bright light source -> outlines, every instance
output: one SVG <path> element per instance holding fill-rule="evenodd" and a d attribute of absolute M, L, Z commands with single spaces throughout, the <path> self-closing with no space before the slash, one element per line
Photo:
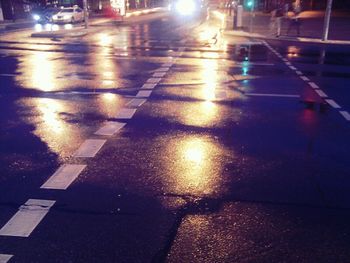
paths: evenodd
<path fill-rule="evenodd" d="M 52 27 L 52 31 L 58 31 L 59 30 L 59 26 L 57 25 L 53 25 Z"/>
<path fill-rule="evenodd" d="M 35 27 L 35 31 L 37 32 L 41 32 L 42 30 L 42 25 L 40 24 L 36 24 Z"/>
<path fill-rule="evenodd" d="M 33 15 L 33 19 L 36 21 L 40 20 L 40 16 L 38 15 Z"/>
<path fill-rule="evenodd" d="M 196 4 L 195 4 L 194 0 L 178 0 L 178 2 L 176 4 L 176 9 L 180 14 L 185 15 L 190 15 L 194 13 L 196 8 Z"/>
<path fill-rule="evenodd" d="M 66 24 L 65 23 L 64 28 L 68 30 L 73 28 L 73 25 L 71 24 Z"/>
<path fill-rule="evenodd" d="M 46 24 L 45 26 L 45 30 L 50 31 L 51 31 L 52 27 L 52 25 L 50 24 Z"/>

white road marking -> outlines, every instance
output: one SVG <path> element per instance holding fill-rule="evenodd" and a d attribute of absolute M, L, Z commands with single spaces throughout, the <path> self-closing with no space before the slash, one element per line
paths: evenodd
<path fill-rule="evenodd" d="M 346 111 L 340 111 L 340 114 L 348 121 L 350 121 L 350 114 Z"/>
<path fill-rule="evenodd" d="M 290 66 L 293 65 L 288 61 L 284 63 L 287 65 Z"/>
<path fill-rule="evenodd" d="M 47 200 L 29 199 L 25 204 L 20 207 L 18 212 L 7 222 L 7 224 L 0 229 L 0 235 L 4 236 L 29 237 L 30 235 L 49 211 L 51 207 L 57 202 L 52 200 Z"/>
<path fill-rule="evenodd" d="M 267 97 L 284 97 L 293 98 L 297 98 L 301 97 L 299 95 L 283 94 L 267 94 L 251 93 L 245 93 L 246 96 L 250 96 Z"/>
<path fill-rule="evenodd" d="M 310 80 L 308 77 L 304 76 L 300 76 L 301 79 L 307 82 L 311 81 Z"/>
<path fill-rule="evenodd" d="M 111 136 L 113 135 L 123 128 L 126 124 L 127 123 L 113 122 L 107 122 L 106 125 L 101 128 L 96 132 L 94 133 L 95 135 L 106 136 Z"/>
<path fill-rule="evenodd" d="M 326 99 L 326 102 L 334 108 L 336 109 L 340 109 L 341 108 L 339 104 L 337 104 L 334 100 L 330 99 Z"/>
<path fill-rule="evenodd" d="M 151 95 L 152 91 L 153 90 L 142 90 L 138 92 L 136 96 L 137 97 L 149 97 Z"/>
<path fill-rule="evenodd" d="M 159 83 L 161 80 L 161 78 L 151 78 L 147 80 L 147 83 Z"/>
<path fill-rule="evenodd" d="M 295 73 L 299 75 L 303 75 L 304 74 L 300 71 L 296 71 Z"/>
<path fill-rule="evenodd" d="M 95 156 L 102 147 L 105 144 L 106 140 L 96 139 L 88 139 L 81 145 L 74 155 L 74 157 L 81 158 L 90 158 L 95 157 Z"/>
<path fill-rule="evenodd" d="M 284 58 L 282 59 L 284 62 L 288 62 L 288 60 Z"/>
<path fill-rule="evenodd" d="M 318 89 L 315 89 L 315 91 L 320 97 L 324 98 L 328 97 L 327 94 L 325 94 L 322 90 Z"/>
<path fill-rule="evenodd" d="M 272 63 L 267 63 L 261 62 L 263 63 L 255 62 L 248 62 L 249 65 L 256 66 L 272 66 L 276 65 Z M 247 65 L 247 62 L 243 63 L 242 63 L 236 62 L 238 63 L 233 63 L 238 66 L 243 66 Z"/>
<path fill-rule="evenodd" d="M 0 263 L 6 263 L 14 256 L 12 255 L 4 254 L 0 254 Z"/>
<path fill-rule="evenodd" d="M 166 74 L 166 72 L 157 72 L 152 75 L 152 76 L 156 78 L 161 78 L 165 76 Z"/>
<path fill-rule="evenodd" d="M 66 164 L 64 164 L 39 188 L 44 189 L 66 190 L 80 174 L 86 167 L 86 165 Z"/>
<path fill-rule="evenodd" d="M 312 88 L 317 89 L 321 88 L 316 84 L 314 82 L 310 82 L 308 83 Z"/>
<path fill-rule="evenodd" d="M 293 66 L 289 66 L 289 68 L 295 71 L 296 69 L 297 71 L 297 68 Z"/>
<path fill-rule="evenodd" d="M 134 107 L 139 107 L 143 105 L 147 100 L 146 99 L 136 98 L 134 99 L 132 99 L 129 103 L 128 101 L 127 106 Z"/>
<path fill-rule="evenodd" d="M 165 72 L 169 71 L 170 68 L 168 67 L 162 67 L 157 69 L 156 68 L 155 72 Z"/>
<path fill-rule="evenodd" d="M 162 67 L 169 67 L 169 68 L 173 66 L 173 63 L 169 62 L 170 63 L 166 63 L 162 64 Z"/>
<path fill-rule="evenodd" d="M 15 77 L 19 75 L 15 74 L 0 74 L 0 76 L 5 77 Z"/>
<path fill-rule="evenodd" d="M 120 110 L 116 117 L 116 118 L 121 119 L 131 119 L 134 115 L 135 114 L 137 109 L 134 109 L 124 108 Z"/>
<path fill-rule="evenodd" d="M 153 84 L 148 83 L 144 84 L 141 88 L 142 89 L 152 89 L 156 87 L 158 85 L 155 83 Z"/>

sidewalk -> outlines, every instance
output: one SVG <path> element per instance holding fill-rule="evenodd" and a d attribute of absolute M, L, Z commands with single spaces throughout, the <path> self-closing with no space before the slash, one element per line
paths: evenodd
<path fill-rule="evenodd" d="M 333 13 L 331 18 L 329 32 L 328 41 L 321 41 L 323 31 L 324 19 L 324 12 L 316 11 L 305 11 L 300 14 L 301 22 L 300 36 L 297 36 L 295 31 L 291 31 L 289 35 L 286 35 L 289 24 L 289 18 L 283 18 L 282 27 L 282 34 L 277 40 L 305 42 L 331 44 L 341 44 L 350 45 L 350 16 L 345 13 Z M 237 35 L 242 36 L 252 37 L 266 39 L 277 39 L 271 31 L 270 28 L 270 15 L 265 13 L 258 12 L 252 13 L 248 12 L 244 12 L 243 19 L 243 28 L 240 30 L 234 30 L 232 25 L 233 17 L 226 14 L 226 23 L 225 34 L 237 36 Z"/>

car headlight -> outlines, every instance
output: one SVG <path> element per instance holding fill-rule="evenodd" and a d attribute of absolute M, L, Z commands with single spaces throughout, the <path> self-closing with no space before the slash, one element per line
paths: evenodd
<path fill-rule="evenodd" d="M 40 16 L 36 14 L 34 16 L 33 14 L 33 19 L 36 21 L 40 20 Z"/>
<path fill-rule="evenodd" d="M 58 18 L 57 15 L 53 15 L 52 18 L 53 19 L 57 20 L 56 19 Z"/>
<path fill-rule="evenodd" d="M 176 8 L 177 12 L 178 12 L 183 15 L 190 15 L 195 12 L 196 6 L 194 0 L 178 0 L 176 4 Z"/>

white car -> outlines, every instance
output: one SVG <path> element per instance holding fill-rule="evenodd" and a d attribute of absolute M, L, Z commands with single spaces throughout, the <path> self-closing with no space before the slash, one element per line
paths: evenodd
<path fill-rule="evenodd" d="M 55 23 L 71 23 L 80 22 L 84 21 L 84 12 L 80 7 L 74 6 L 75 7 L 63 8 L 62 8 L 60 12 L 55 15 L 52 16 L 52 21 Z"/>

